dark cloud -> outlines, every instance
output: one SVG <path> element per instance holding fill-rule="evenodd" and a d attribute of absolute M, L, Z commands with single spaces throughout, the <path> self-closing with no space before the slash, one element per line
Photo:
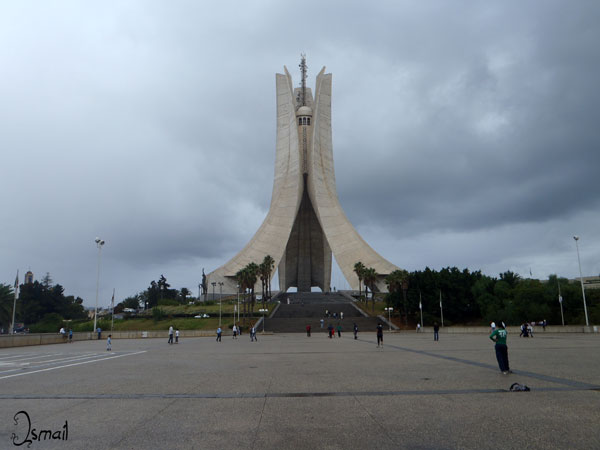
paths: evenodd
<path fill-rule="evenodd" d="M 582 263 L 587 274 L 600 273 L 598 232 L 600 188 L 595 176 L 600 163 L 598 121 L 600 62 L 597 54 L 599 7 L 595 2 L 534 2 L 378 2 L 374 4 L 339 2 L 305 2 L 305 15 L 293 4 L 270 2 L 204 4 L 196 1 L 166 6 L 160 2 L 118 2 L 95 5 L 69 3 L 48 7 L 20 2 L 0 6 L 0 76 L 0 157 L 4 171 L 0 181 L 0 199 L 5 208 L 0 244 L 0 280 L 11 283 L 16 269 L 31 269 L 40 276 L 47 271 L 71 293 L 83 296 L 89 305 L 95 296 L 96 234 L 104 238 L 101 299 L 107 300 L 114 286 L 122 296 L 134 294 L 164 273 L 174 286 L 195 289 L 203 266 L 207 272 L 223 263 L 245 245 L 264 218 L 270 202 L 275 148 L 275 75 L 286 63 L 298 84 L 298 56 L 301 51 L 308 53 L 310 86 L 322 64 L 333 74 L 333 133 L 338 193 L 347 214 L 368 242 L 388 259 L 409 269 L 455 265 L 496 273 L 509 269 L 542 277 L 554 272 L 574 277 L 577 272 L 572 234 L 581 234 Z M 344 285 L 336 271 L 333 282 Z"/>

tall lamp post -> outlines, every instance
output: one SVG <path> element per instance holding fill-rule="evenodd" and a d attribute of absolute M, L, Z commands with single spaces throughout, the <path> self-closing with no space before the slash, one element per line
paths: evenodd
<path fill-rule="evenodd" d="M 219 307 L 220 305 L 219 312 L 219 328 L 221 325 L 222 307 L 222 288 L 224 284 L 223 282 L 218 282 L 219 288 L 220 286 L 220 290 Z"/>
<path fill-rule="evenodd" d="M 97 276 L 97 280 L 96 299 L 95 306 L 94 323 L 94 327 L 93 331 L 95 332 L 97 329 L 97 312 L 98 308 L 99 286 L 100 267 L 101 257 L 101 248 L 106 242 L 98 237 L 94 239 L 98 249 L 98 253 Z"/>
<path fill-rule="evenodd" d="M 237 321 L 239 324 L 239 319 L 240 301 L 240 286 L 241 285 L 237 284 Z"/>
<path fill-rule="evenodd" d="M 388 319 L 389 331 L 391 331 L 391 311 L 393 311 L 393 309 L 392 307 L 388 307 L 383 309 L 388 312 Z"/>
<path fill-rule="evenodd" d="M 258 310 L 263 314 L 263 335 L 265 331 L 265 313 L 268 312 L 268 309 L 262 309 L 262 308 Z"/>
<path fill-rule="evenodd" d="M 589 326 L 588 316 L 586 302 L 584 285 L 583 284 L 583 280 L 581 266 L 579 250 L 578 245 L 579 236 L 573 236 L 574 239 L 576 244 L 578 260 L 581 287 L 582 291 L 583 302 L 585 315 L 586 322 L 586 326 Z"/>

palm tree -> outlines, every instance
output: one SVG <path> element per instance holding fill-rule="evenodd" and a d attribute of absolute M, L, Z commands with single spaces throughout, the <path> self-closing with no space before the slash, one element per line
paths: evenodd
<path fill-rule="evenodd" d="M 239 270 L 236 275 L 237 282 L 241 290 L 245 293 L 248 287 L 247 285 L 248 281 L 248 275 L 247 268 L 245 267 Z M 242 299 L 243 306 L 244 310 L 243 312 L 244 324 L 246 323 L 246 296 L 244 295 Z"/>
<path fill-rule="evenodd" d="M 359 301 L 361 298 L 361 293 L 362 291 L 361 287 L 361 283 L 364 277 L 363 275 L 364 273 L 365 267 L 360 261 L 354 264 L 354 271 L 356 274 L 358 278 L 359 282 Z"/>
<path fill-rule="evenodd" d="M 254 291 L 255 289 L 255 285 L 257 281 L 259 272 L 259 267 L 256 263 L 252 262 L 245 267 L 247 274 L 247 287 L 251 290 L 250 295 L 251 293 L 251 312 L 253 315 L 253 310 L 255 303 L 255 295 Z"/>
<path fill-rule="evenodd" d="M 377 281 L 377 277 L 378 275 L 374 268 L 365 268 L 363 272 L 363 279 L 366 287 L 368 286 L 371 291 L 372 295 L 372 312 L 374 312 L 374 305 L 375 299 L 374 295 L 375 291 L 375 285 Z"/>
<path fill-rule="evenodd" d="M 263 260 L 263 263 L 266 267 L 266 272 L 267 278 L 266 282 L 267 296 L 270 301 L 271 297 L 271 276 L 273 272 L 275 265 L 275 261 L 270 255 L 266 255 Z"/>
<path fill-rule="evenodd" d="M 404 306 L 405 324 L 407 324 L 407 312 L 406 295 L 406 291 L 409 275 L 407 271 L 402 269 L 399 269 L 392 272 L 386 277 L 385 282 L 388 286 L 388 291 L 393 294 L 402 290 L 404 298 Z"/>
<path fill-rule="evenodd" d="M 265 307 L 267 279 L 268 277 L 268 270 L 267 266 L 264 260 L 258 267 L 258 274 L 261 281 L 261 285 L 262 297 L 263 308 Z"/>

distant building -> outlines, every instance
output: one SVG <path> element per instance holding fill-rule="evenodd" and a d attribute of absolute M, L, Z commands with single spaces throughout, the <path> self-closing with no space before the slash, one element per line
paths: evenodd
<path fill-rule="evenodd" d="M 592 276 L 588 277 L 583 277 L 583 283 L 584 289 L 588 290 L 589 289 L 600 289 L 600 276 Z M 579 277 L 577 277 L 577 278 L 569 280 L 572 283 L 579 283 L 580 281 Z"/>
<path fill-rule="evenodd" d="M 33 284 L 34 275 L 33 274 L 31 271 L 29 271 L 25 274 L 24 283 L 25 284 Z"/>

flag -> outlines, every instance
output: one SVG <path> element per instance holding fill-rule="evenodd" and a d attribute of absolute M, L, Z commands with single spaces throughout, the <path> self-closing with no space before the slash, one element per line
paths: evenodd
<path fill-rule="evenodd" d="M 114 310 L 114 299 L 115 289 L 113 289 L 113 293 L 111 301 L 111 310 Z"/>
<path fill-rule="evenodd" d="M 530 273 L 530 277 L 532 277 L 532 272 L 530 267 L 529 271 Z"/>
<path fill-rule="evenodd" d="M 14 286 L 15 291 L 15 293 L 18 288 L 19 284 L 19 272 L 17 269 L 17 273 Z"/>

